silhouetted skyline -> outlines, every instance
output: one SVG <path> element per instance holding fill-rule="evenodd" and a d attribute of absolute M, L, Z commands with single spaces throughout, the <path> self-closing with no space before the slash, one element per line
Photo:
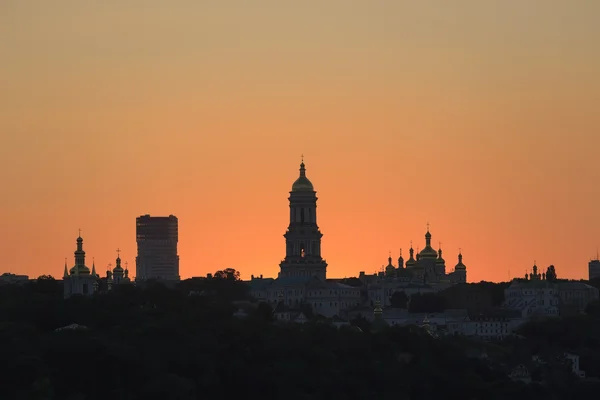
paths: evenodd
<path fill-rule="evenodd" d="M 329 275 L 339 277 L 378 270 L 389 256 L 421 240 L 427 222 L 449 256 L 462 248 L 468 260 L 470 281 L 501 280 L 523 275 L 536 262 L 542 268 L 555 264 L 565 278 L 587 277 L 588 262 L 600 244 L 600 210 L 597 206 L 596 184 L 600 179 L 596 153 L 600 145 L 600 116 L 596 110 L 600 94 L 598 40 L 600 3 L 593 1 L 452 2 L 344 1 L 291 3 L 266 1 L 251 6 L 244 2 L 150 2 L 140 11 L 139 5 L 7 1 L 0 5 L 4 81 L 0 97 L 0 175 L 3 197 L 3 271 L 34 276 L 61 271 L 64 258 L 71 256 L 78 227 L 82 229 L 89 257 L 94 257 L 100 273 L 113 258 L 116 247 L 132 268 L 136 251 L 134 217 L 141 215 L 178 215 L 182 279 L 233 266 L 247 278 L 252 274 L 276 276 L 282 256 L 282 234 L 289 210 L 285 200 L 302 152 L 319 196 L 319 223 Z"/>

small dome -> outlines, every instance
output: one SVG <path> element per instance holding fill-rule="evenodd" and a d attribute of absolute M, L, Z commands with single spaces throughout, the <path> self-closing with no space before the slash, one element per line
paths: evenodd
<path fill-rule="evenodd" d="M 458 259 L 458 263 L 455 267 L 455 270 L 466 270 L 466 266 L 463 263 L 462 258 L 462 254 L 459 254 Z"/>
<path fill-rule="evenodd" d="M 442 256 L 442 251 L 440 248 L 438 251 L 438 258 L 436 260 L 436 264 L 445 264 L 445 261 Z"/>

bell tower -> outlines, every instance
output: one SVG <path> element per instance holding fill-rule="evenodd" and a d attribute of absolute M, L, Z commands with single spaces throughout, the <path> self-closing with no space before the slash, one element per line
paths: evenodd
<path fill-rule="evenodd" d="M 289 226 L 284 236 L 286 240 L 286 257 L 280 264 L 280 270 L 279 277 L 283 278 L 292 277 L 316 277 L 323 281 L 326 281 L 326 270 L 327 264 L 321 256 L 321 241 L 322 235 L 317 224 L 316 204 L 317 200 L 316 193 L 311 182 L 307 179 L 305 165 L 302 159 L 299 178 L 293 183 L 289 198 L 290 216 Z"/>

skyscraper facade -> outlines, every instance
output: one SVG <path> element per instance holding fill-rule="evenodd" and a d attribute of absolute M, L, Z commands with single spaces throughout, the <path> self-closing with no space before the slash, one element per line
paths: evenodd
<path fill-rule="evenodd" d="M 178 235 L 178 219 L 173 214 L 166 217 L 155 217 L 148 215 L 144 215 L 136 218 L 136 236 L 137 246 L 136 269 L 136 281 L 144 281 L 150 279 L 156 279 L 170 281 L 175 281 L 180 279 L 179 272 L 179 257 L 177 253 Z"/>
<path fill-rule="evenodd" d="M 600 278 L 600 261 L 599 257 L 596 257 L 596 259 L 591 260 L 588 265 L 588 275 L 589 273 L 588 279 L 591 280 L 595 279 Z"/>

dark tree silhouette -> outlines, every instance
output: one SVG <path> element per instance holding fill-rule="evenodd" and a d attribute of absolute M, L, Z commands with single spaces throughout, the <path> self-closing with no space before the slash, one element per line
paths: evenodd
<path fill-rule="evenodd" d="M 215 272 L 214 277 L 218 279 L 224 279 L 238 281 L 240 280 L 240 272 L 234 269 L 230 268 L 225 268 L 227 269 L 217 271 Z"/>
<path fill-rule="evenodd" d="M 557 277 L 554 265 L 550 265 L 547 269 L 545 276 L 547 281 L 549 281 L 553 282 L 557 280 Z"/>

